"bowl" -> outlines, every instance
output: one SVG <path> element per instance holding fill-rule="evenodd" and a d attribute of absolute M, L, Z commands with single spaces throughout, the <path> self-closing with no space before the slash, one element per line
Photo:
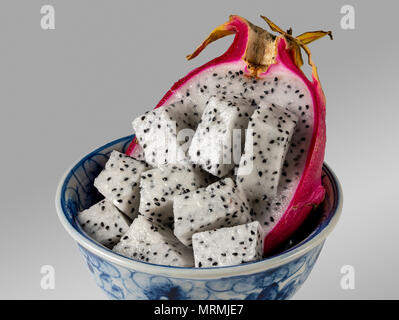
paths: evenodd
<path fill-rule="evenodd" d="M 326 238 L 338 221 L 342 208 L 342 193 L 338 180 L 330 168 L 324 163 L 323 170 L 323 184 L 326 189 L 326 197 L 322 204 L 313 212 L 297 232 L 277 254 L 260 261 L 233 266 L 198 269 L 194 268 L 174 267 L 153 264 L 134 260 L 120 255 L 99 244 L 87 236 L 80 227 L 75 218 L 78 212 L 89 207 L 102 198 L 93 185 L 94 179 L 103 168 L 112 150 L 125 151 L 134 136 L 127 136 L 111 142 L 93 151 L 74 164 L 65 174 L 59 184 L 56 194 L 56 209 L 61 222 L 71 237 L 75 240 L 84 259 L 97 284 L 110 299 L 195 299 L 200 300 L 213 299 L 288 299 L 297 291 L 308 277 L 323 247 Z"/>

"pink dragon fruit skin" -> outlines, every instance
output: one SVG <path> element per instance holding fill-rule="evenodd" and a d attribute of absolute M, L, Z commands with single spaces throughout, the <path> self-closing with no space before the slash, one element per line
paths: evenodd
<path fill-rule="evenodd" d="M 305 84 L 311 94 L 314 108 L 314 120 L 313 133 L 304 170 L 293 197 L 283 216 L 271 231 L 266 235 L 264 243 L 264 254 L 268 254 L 272 253 L 274 249 L 287 240 L 304 221 L 313 208 L 322 202 L 325 194 L 325 190 L 321 182 L 322 167 L 324 159 L 326 141 L 325 108 L 325 97 L 320 84 L 315 68 L 313 68 L 312 82 L 310 82 L 299 68 L 294 64 L 290 55 L 286 48 L 286 43 L 282 38 L 278 44 L 278 51 L 277 60 L 280 65 L 299 77 Z M 271 68 L 278 67 L 273 65 Z"/>
<path fill-rule="evenodd" d="M 186 58 L 191 59 L 195 57 L 210 43 L 222 37 L 229 35 L 235 35 L 234 41 L 224 54 L 195 69 L 174 84 L 155 107 L 158 108 L 168 104 L 182 96 L 182 91 L 190 82 L 199 77 L 205 72 L 226 65 L 232 65 L 239 66 L 249 78 L 262 79 L 277 72 L 287 74 L 300 81 L 306 89 L 312 100 L 313 122 L 313 129 L 308 147 L 306 151 L 306 160 L 293 194 L 283 214 L 266 236 L 264 240 L 264 255 L 267 256 L 274 253 L 277 248 L 289 238 L 306 218 L 312 209 L 323 200 L 325 191 L 321 183 L 321 176 L 326 140 L 325 111 L 325 97 L 318 77 L 316 68 L 311 59 L 310 52 L 307 48 L 307 44 L 325 35 L 331 36 L 331 32 L 307 32 L 295 38 L 289 32 L 285 33 L 266 18 L 262 17 L 267 21 L 273 30 L 283 34 L 279 36 L 274 36 L 239 16 L 233 15 L 227 22 L 216 28 L 200 46 Z M 309 63 L 312 67 L 312 81 L 308 79 L 301 70 L 302 60 L 300 53 L 300 48 L 304 48 L 309 57 Z M 134 140 L 127 150 L 128 155 L 133 154 L 138 141 Z M 264 44 L 264 52 L 260 54 L 255 49 L 259 43 Z"/>

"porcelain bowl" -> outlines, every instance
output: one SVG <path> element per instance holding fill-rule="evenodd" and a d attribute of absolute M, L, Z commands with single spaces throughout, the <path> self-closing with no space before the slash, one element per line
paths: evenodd
<path fill-rule="evenodd" d="M 120 255 L 104 247 L 88 237 L 79 226 L 75 218 L 78 212 L 90 206 L 102 198 L 93 186 L 94 179 L 103 168 L 112 150 L 124 151 L 134 136 L 128 136 L 111 142 L 86 155 L 69 169 L 60 181 L 56 194 L 56 208 L 60 221 L 72 238 L 76 241 L 84 259 L 97 284 L 110 299 L 195 299 L 199 300 L 214 299 L 286 299 L 291 298 L 308 277 L 323 247 L 326 238 L 338 221 L 342 208 L 342 193 L 338 180 L 330 168 L 325 163 L 323 169 L 323 184 L 326 189 L 326 198 L 317 210 L 313 211 L 304 224 L 279 253 L 260 261 L 235 266 L 197 269 L 159 265 L 137 261 Z"/>

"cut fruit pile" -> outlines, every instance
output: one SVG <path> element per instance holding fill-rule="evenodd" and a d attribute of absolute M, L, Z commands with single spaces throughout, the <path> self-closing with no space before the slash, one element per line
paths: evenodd
<path fill-rule="evenodd" d="M 314 207 L 321 203 L 324 197 L 321 175 L 325 146 L 325 98 L 307 44 L 331 33 L 322 31 L 309 32 L 293 37 L 291 29 L 285 32 L 267 18 L 262 17 L 278 36 L 272 34 L 238 16 L 231 16 L 228 22 L 216 28 L 188 59 L 196 57 L 209 43 L 228 35 L 235 35 L 233 43 L 224 54 L 196 69 L 174 84 L 155 108 L 132 121 L 136 137 L 125 154 L 113 150 L 104 169 L 96 179 L 94 185 L 106 199 L 77 215 L 85 232 L 96 241 L 122 255 L 145 262 L 184 267 L 209 267 L 234 265 L 258 260 L 274 254 L 300 226 Z M 306 52 L 312 71 L 312 81 L 308 80 L 300 68 L 303 64 L 301 49 Z"/>

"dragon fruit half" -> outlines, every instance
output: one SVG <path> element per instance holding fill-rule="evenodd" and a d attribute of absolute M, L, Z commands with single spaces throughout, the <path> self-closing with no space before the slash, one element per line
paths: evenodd
<path fill-rule="evenodd" d="M 326 140 L 325 113 L 325 98 L 319 80 L 316 68 L 312 60 L 307 44 L 326 35 L 332 37 L 330 32 L 318 31 L 304 33 L 294 38 L 292 30 L 284 31 L 268 19 L 262 16 L 276 35 L 270 33 L 239 16 L 233 14 L 227 22 L 215 28 L 202 44 L 192 54 L 187 56 L 188 60 L 195 58 L 207 45 L 220 38 L 230 35 L 235 35 L 233 42 L 224 54 L 193 70 L 187 75 L 175 83 L 158 104 L 156 108 L 167 106 L 178 102 L 182 105 L 197 105 L 203 107 L 195 109 L 195 113 L 204 108 L 211 97 L 215 96 L 220 100 L 235 98 L 248 102 L 253 106 L 266 108 L 275 105 L 293 116 L 297 122 L 294 128 L 290 127 L 287 131 L 294 130 L 288 147 L 275 150 L 281 155 L 286 154 L 283 167 L 284 177 L 279 179 L 277 191 L 271 192 L 266 201 L 258 201 L 254 210 L 257 217 L 261 214 L 265 216 L 260 224 L 267 225 L 267 231 L 264 241 L 264 254 L 269 255 L 288 239 L 305 219 L 314 206 L 319 204 L 324 198 L 324 189 L 321 184 L 321 174 Z M 301 50 L 305 51 L 308 57 L 308 62 L 312 69 L 312 80 L 308 79 L 300 68 L 303 64 Z M 136 154 L 139 141 L 135 139 L 128 149 L 127 154 L 132 155 Z M 155 150 L 150 151 L 154 154 L 145 155 L 151 164 L 155 164 Z M 267 165 L 280 168 L 281 157 L 277 157 L 277 163 Z M 186 125 L 195 128 L 200 123 L 193 122 Z M 262 164 L 257 162 L 258 166 L 262 169 Z"/>

